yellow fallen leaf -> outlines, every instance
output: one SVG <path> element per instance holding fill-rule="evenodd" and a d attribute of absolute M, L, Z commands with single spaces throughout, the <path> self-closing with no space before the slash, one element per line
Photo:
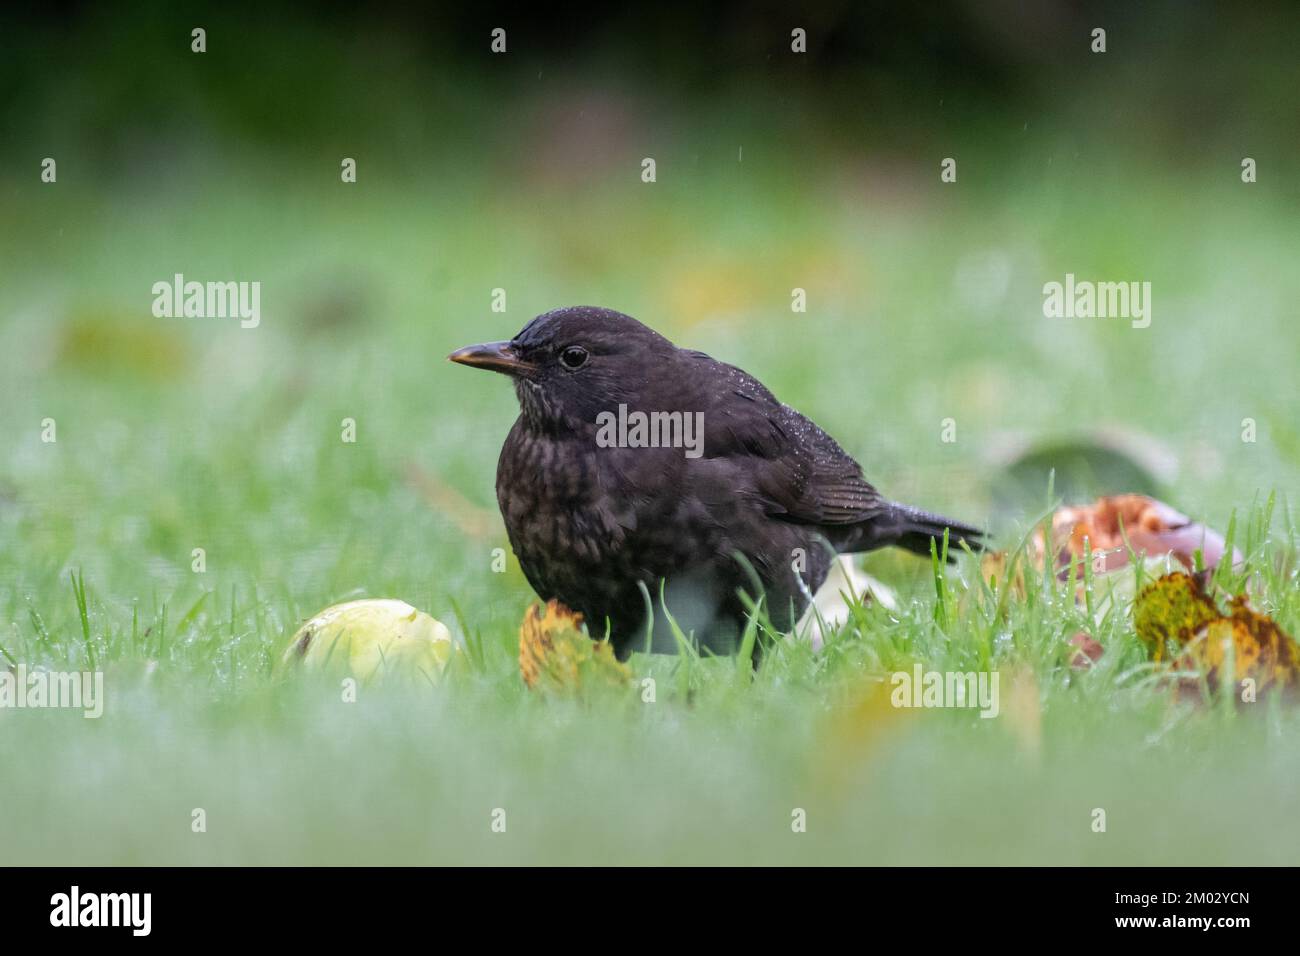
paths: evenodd
<path fill-rule="evenodd" d="M 520 630 L 519 664 L 522 677 L 528 688 L 576 693 L 585 687 L 609 687 L 626 685 L 632 678 L 631 669 L 615 658 L 612 647 L 607 641 L 593 641 L 581 629 L 582 617 L 555 600 L 550 600 L 544 607 L 534 604 L 526 611 Z"/>
<path fill-rule="evenodd" d="M 1271 688 L 1291 691 L 1300 687 L 1300 646 L 1270 618 L 1251 609 L 1244 594 L 1233 597 L 1225 615 L 1196 578 L 1178 572 L 1161 578 L 1144 588 L 1136 600 L 1134 615 L 1136 631 L 1157 662 L 1167 658 L 1173 671 L 1199 673 L 1213 692 L 1227 683 L 1238 687 L 1243 680 L 1253 680 L 1256 693 Z M 1184 678 L 1181 687 L 1191 678 Z"/>
<path fill-rule="evenodd" d="M 846 796 L 854 790 L 853 784 L 879 758 L 889 742 L 900 735 L 906 718 L 915 719 L 912 711 L 892 706 L 889 682 L 879 677 L 864 676 L 849 683 L 836 693 L 837 703 L 821 721 L 816 737 L 817 745 L 811 753 L 811 771 L 819 790 L 833 797 Z"/>
<path fill-rule="evenodd" d="M 1143 588 L 1134 603 L 1134 624 L 1138 637 L 1148 647 L 1154 661 L 1160 662 L 1169 654 L 1175 654 L 1193 639 L 1197 631 L 1220 616 L 1217 606 L 1204 592 L 1200 584 L 1190 576 L 1180 571 L 1160 578 Z"/>
<path fill-rule="evenodd" d="M 1039 686 L 1034 672 L 1028 666 L 1019 666 L 1003 675 L 1007 680 L 1007 689 L 1002 707 L 1005 724 L 1014 736 L 1022 752 L 1035 758 L 1040 751 L 1042 734 L 1042 716 Z"/>

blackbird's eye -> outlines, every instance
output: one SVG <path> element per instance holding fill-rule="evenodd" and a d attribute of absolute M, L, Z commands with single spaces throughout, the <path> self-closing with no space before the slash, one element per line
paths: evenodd
<path fill-rule="evenodd" d="M 576 370 L 585 365 L 589 357 L 586 349 L 579 346 L 571 346 L 564 349 L 560 356 L 562 364 L 569 370 Z"/>

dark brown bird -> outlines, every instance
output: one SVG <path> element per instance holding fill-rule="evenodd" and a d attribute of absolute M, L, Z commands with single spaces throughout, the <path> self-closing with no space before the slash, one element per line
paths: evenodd
<path fill-rule="evenodd" d="M 607 632 L 621 660 L 637 649 L 671 650 L 675 646 L 662 607 L 708 651 L 734 653 L 749 612 L 739 592 L 763 599 L 773 626 L 788 631 L 826 577 L 834 555 L 896 545 L 923 555 L 948 529 L 951 549 L 980 548 L 979 529 L 886 500 L 866 481 L 857 462 L 812 421 L 780 402 L 755 377 L 700 352 L 682 349 L 628 315 L 597 307 L 573 307 L 540 314 L 511 340 L 472 346 L 451 353 L 450 361 L 504 373 L 513 379 L 521 411 L 502 448 L 495 487 L 510 542 L 532 587 L 544 599 L 554 598 L 583 614 L 594 637 Z M 655 612 L 648 618 L 647 593 Z"/>

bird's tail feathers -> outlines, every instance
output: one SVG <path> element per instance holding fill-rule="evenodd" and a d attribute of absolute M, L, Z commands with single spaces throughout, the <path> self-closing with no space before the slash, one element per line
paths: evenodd
<path fill-rule="evenodd" d="M 985 548 L 982 531 L 968 524 L 904 505 L 893 503 L 891 512 L 893 540 L 881 543 L 891 543 L 918 554 L 929 556 L 931 549 L 931 539 L 935 541 L 937 547 L 941 550 L 944 533 L 948 531 L 948 544 L 949 560 L 962 551 L 963 542 L 973 551 L 980 551 Z"/>
<path fill-rule="evenodd" d="M 840 553 L 851 553 L 869 551 L 888 546 L 898 546 L 923 556 L 930 555 L 932 539 L 941 551 L 945 530 L 949 534 L 948 553 L 950 564 L 963 549 L 963 542 L 974 551 L 984 550 L 983 532 L 974 526 L 904 505 L 891 502 L 882 502 L 883 506 L 872 518 L 846 529 L 847 533 L 832 542 Z"/>

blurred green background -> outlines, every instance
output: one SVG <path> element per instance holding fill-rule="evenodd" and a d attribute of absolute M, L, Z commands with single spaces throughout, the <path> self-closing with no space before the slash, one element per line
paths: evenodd
<path fill-rule="evenodd" d="M 786 805 L 818 792 L 802 761 L 819 747 L 819 713 L 850 668 L 799 659 L 753 692 L 637 719 L 616 711 L 583 741 L 584 715 L 525 700 L 512 667 L 516 627 L 531 594 L 516 567 L 491 573 L 492 549 L 507 546 L 492 494 L 496 456 L 516 410 L 506 383 L 446 363 L 453 347 L 511 335 L 536 312 L 593 303 L 629 312 L 675 340 L 746 368 L 834 435 L 887 495 L 993 526 L 1010 542 L 1045 504 L 1046 485 L 1021 510 L 995 509 L 999 479 L 1017 449 L 1103 431 L 1143 450 L 1168 502 L 1218 528 L 1272 493 L 1294 503 L 1300 452 L 1300 254 L 1296 56 L 1300 11 L 1290 6 L 966 3 L 906 10 L 883 4 L 729 5 L 694 11 L 447 9 L 257 4 L 56 5 L 37 14 L 5 13 L 0 59 L 0 641 L 12 659 L 80 666 L 86 653 L 68 574 L 85 573 L 93 645 L 122 667 L 121 704 L 102 721 L 0 712 L 0 756 L 19 771 L 0 778 L 11 859 L 109 862 L 849 860 L 861 862 L 1279 862 L 1288 845 L 1269 830 L 1300 777 L 1295 747 L 1276 753 L 1261 723 L 1165 738 L 1160 707 L 1097 695 L 1056 700 L 1040 757 L 1026 757 L 997 730 L 941 713 L 880 760 L 871 784 L 835 806 L 839 827 L 791 848 Z M 327 604 L 357 596 L 398 596 L 488 639 L 491 669 L 448 702 L 386 698 L 352 712 L 275 689 L 269 665 L 298 623 Z M 1042 285 L 1065 277 L 1152 283 L 1153 322 L 1043 318 Z M 262 320 L 154 318 L 151 285 L 180 271 L 190 280 L 260 281 Z M 1057 823 L 1099 804 L 1089 785 L 1132 811 L 1149 843 L 1092 842 Z M 503 848 L 463 836 L 501 793 L 551 822 Z M 884 555 L 869 565 L 909 593 L 929 567 Z M 189 834 L 189 809 L 219 805 L 225 828 L 203 844 Z M 1295 600 L 1272 593 L 1265 603 L 1295 633 Z M 1232 810 L 1244 778 L 1258 782 L 1252 818 Z M 790 52 L 791 28 L 807 29 L 808 53 Z M 1107 29 L 1107 53 L 1089 52 L 1093 27 Z M 1034 659 L 1048 704 L 1050 655 Z M 507 29 L 507 54 L 488 49 L 495 26 Z M 1184 838 L 1196 818 L 1228 829 Z M 190 52 L 194 26 L 207 29 L 207 53 Z M 1241 182 L 1242 158 L 1258 162 L 1258 183 Z M 357 183 L 339 181 L 344 157 L 357 160 Z M 807 313 L 791 312 L 791 289 L 807 290 Z M 940 182 L 943 158 L 957 159 L 957 182 Z M 40 181 L 43 158 L 57 160 L 57 183 Z M 656 159 L 657 182 L 640 181 L 644 157 Z M 342 419 L 356 420 L 357 442 L 340 441 Z M 192 549 L 206 549 L 207 572 L 192 573 Z M 1046 628 L 1077 624 L 1061 609 Z"/>

